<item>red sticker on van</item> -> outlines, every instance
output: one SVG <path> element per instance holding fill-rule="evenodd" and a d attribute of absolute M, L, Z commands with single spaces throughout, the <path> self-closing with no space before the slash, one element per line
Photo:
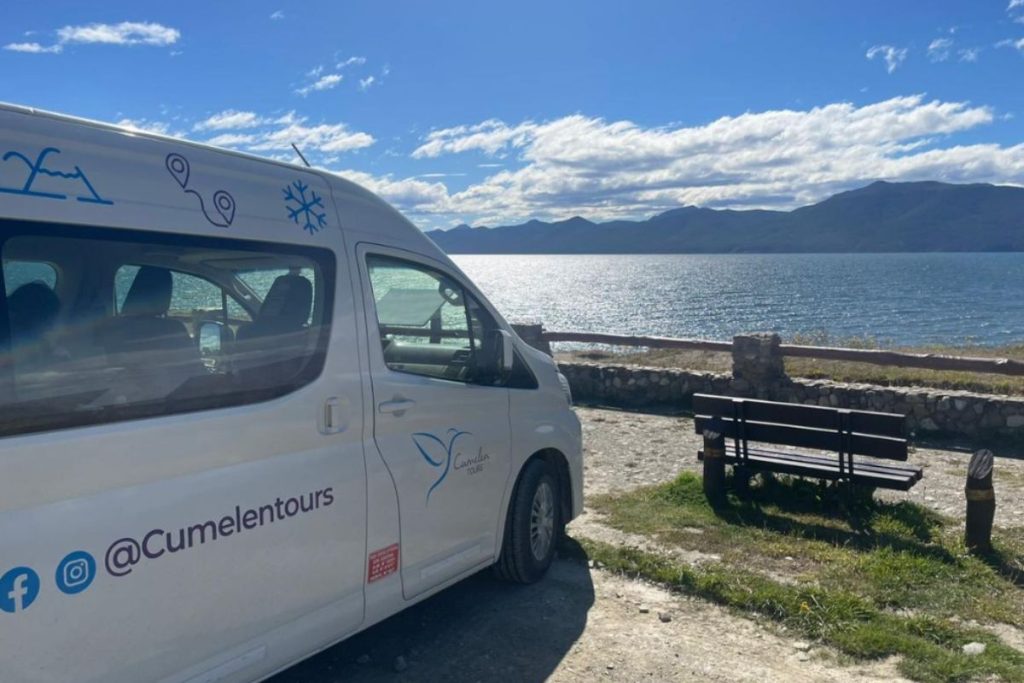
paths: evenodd
<path fill-rule="evenodd" d="M 372 583 L 387 576 L 396 572 L 398 568 L 399 558 L 399 544 L 394 544 L 385 548 L 375 551 L 370 554 L 368 564 L 368 583 Z"/>

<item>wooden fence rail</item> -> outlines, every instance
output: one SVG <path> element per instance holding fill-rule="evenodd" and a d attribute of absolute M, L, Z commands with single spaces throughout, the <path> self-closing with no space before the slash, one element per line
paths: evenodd
<path fill-rule="evenodd" d="M 866 363 L 883 366 L 906 367 L 936 370 L 976 372 L 1016 376 L 1024 376 L 1024 361 L 1001 358 L 960 357 L 935 354 L 918 354 L 883 350 L 824 347 L 782 344 L 778 347 L 783 356 Z M 540 337 L 547 342 L 569 342 L 657 348 L 665 348 L 723 352 L 732 352 L 733 342 L 629 335 L 544 331 Z"/>

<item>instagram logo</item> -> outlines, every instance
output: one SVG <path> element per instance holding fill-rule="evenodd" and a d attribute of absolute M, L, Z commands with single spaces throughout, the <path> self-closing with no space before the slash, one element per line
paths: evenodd
<path fill-rule="evenodd" d="M 58 566 L 55 578 L 57 587 L 66 594 L 77 594 L 87 589 L 91 584 L 95 576 L 96 566 L 95 560 L 89 553 L 82 551 L 76 551 L 66 556 Z"/>

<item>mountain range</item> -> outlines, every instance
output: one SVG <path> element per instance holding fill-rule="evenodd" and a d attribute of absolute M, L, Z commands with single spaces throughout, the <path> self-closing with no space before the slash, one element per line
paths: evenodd
<path fill-rule="evenodd" d="M 448 230 L 433 230 L 426 234 L 448 253 L 544 253 L 553 254 L 602 253 L 720 253 L 1004 251 L 1024 251 L 1024 188 L 983 184 L 951 184 L 931 181 L 894 183 L 879 181 L 861 188 L 836 194 L 818 203 L 789 211 L 712 209 L 689 206 L 667 211 L 643 221 L 618 220 L 598 224 L 580 217 L 554 222 L 530 221 L 524 224 L 490 228 L 461 226 Z"/>

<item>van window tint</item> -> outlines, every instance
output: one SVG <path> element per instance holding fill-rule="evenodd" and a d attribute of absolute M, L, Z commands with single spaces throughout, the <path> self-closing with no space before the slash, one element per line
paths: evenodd
<path fill-rule="evenodd" d="M 487 364 L 479 362 L 494 352 L 497 324 L 481 304 L 453 278 L 433 268 L 389 257 L 368 256 L 368 266 L 385 363 L 392 370 L 458 381 L 491 385 L 498 383 L 498 378 L 484 373 L 479 369 Z"/>
<path fill-rule="evenodd" d="M 224 308 L 224 289 L 203 278 L 186 273 L 171 271 L 172 286 L 169 315 L 177 318 L 208 317 L 221 314 Z M 120 313 L 127 295 L 133 285 L 140 268 L 136 265 L 126 265 L 119 268 L 114 279 L 115 288 L 116 310 Z M 231 301 L 237 303 L 232 295 Z"/>
<path fill-rule="evenodd" d="M 230 406 L 269 399 L 291 391 L 315 379 L 321 371 L 329 330 L 334 274 L 334 254 L 325 250 L 221 239 L 196 238 L 117 230 L 33 226 L 0 221 L 0 251 L 4 273 L 4 288 L 0 318 L 0 341 L 11 350 L 0 363 L 0 435 Z M 60 271 L 63 283 L 57 292 L 42 277 L 28 278 L 17 267 L 25 262 L 47 264 L 54 276 Z M 269 284 L 255 290 L 247 284 L 255 272 L 265 273 Z"/>
<path fill-rule="evenodd" d="M 22 285 L 34 282 L 42 283 L 52 290 L 56 289 L 57 273 L 53 266 L 49 263 L 28 261 L 4 260 L 3 267 L 4 283 L 7 292 L 12 292 Z"/>
<path fill-rule="evenodd" d="M 261 300 L 266 297 L 266 295 L 277 278 L 288 273 L 286 270 L 253 270 L 239 273 L 238 275 L 241 281 Z M 314 269 L 304 268 L 295 273 L 307 279 L 315 285 L 316 275 Z"/>

